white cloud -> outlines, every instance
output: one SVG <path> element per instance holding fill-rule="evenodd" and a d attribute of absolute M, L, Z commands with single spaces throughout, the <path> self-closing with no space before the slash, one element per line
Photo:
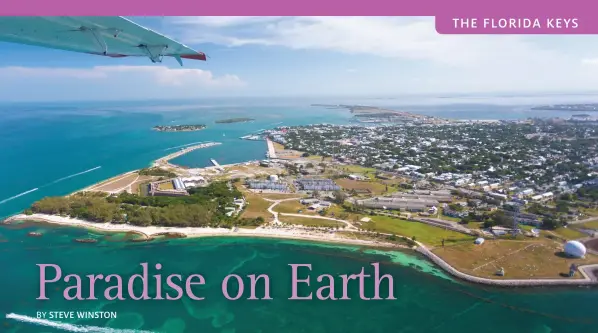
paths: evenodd
<path fill-rule="evenodd" d="M 529 58 L 533 53 L 535 60 L 553 56 L 549 50 L 534 49 L 520 36 L 441 35 L 436 32 L 432 18 L 378 17 L 248 17 L 218 18 L 202 17 L 173 17 L 168 19 L 170 25 L 175 27 L 184 40 L 191 43 L 211 42 L 231 46 L 237 46 L 254 44 L 283 46 L 293 49 L 305 49 L 328 50 L 352 54 L 363 54 L 391 58 L 400 58 L 430 60 L 440 64 L 460 66 L 470 66 L 478 64 L 487 64 L 489 59 L 506 63 L 515 58 Z"/>
<path fill-rule="evenodd" d="M 413 89 L 446 88 L 474 91 L 511 90 L 526 89 L 537 90 L 569 88 L 576 89 L 598 84 L 598 77 L 586 75 L 583 64 L 594 61 L 592 57 L 598 56 L 598 48 L 592 46 L 597 38 L 590 36 L 537 36 L 515 35 L 441 35 L 436 32 L 433 18 L 427 17 L 230 17 L 183 17 L 170 17 L 166 26 L 174 27 L 178 38 L 188 43 L 199 43 L 208 42 L 233 47 L 249 45 L 277 46 L 295 50 L 317 50 L 380 58 L 395 62 L 396 67 L 404 66 L 407 61 L 414 61 L 424 68 L 421 73 L 429 84 L 422 86 L 414 86 Z"/>
<path fill-rule="evenodd" d="M 196 98 L 215 96 L 225 96 L 244 93 L 245 82 L 235 75 L 215 75 L 209 71 L 199 69 L 181 68 L 170 68 L 163 66 L 97 66 L 89 68 L 49 68 L 27 67 L 0 67 L 0 99 L 5 101 L 30 100 L 52 101 L 57 100 L 110 100 L 145 99 Z"/>
<path fill-rule="evenodd" d="M 96 66 L 91 68 L 54 68 L 32 67 L 0 67 L 0 77 L 20 80 L 25 78 L 30 79 L 55 78 L 56 79 L 64 78 L 90 80 L 116 80 L 125 77 L 145 80 L 148 85 L 154 84 L 165 86 L 191 86 L 225 88 L 232 88 L 246 85 L 240 78 L 235 75 L 225 75 L 216 77 L 209 71 L 199 69 L 177 68 L 174 69 L 163 66 Z"/>
<path fill-rule="evenodd" d="M 598 65 L 598 58 L 585 58 L 587 59 L 582 59 L 582 64 L 585 65 L 595 66 Z"/>

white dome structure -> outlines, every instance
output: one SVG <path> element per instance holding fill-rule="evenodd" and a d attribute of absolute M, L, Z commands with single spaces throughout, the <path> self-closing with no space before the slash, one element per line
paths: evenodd
<path fill-rule="evenodd" d="M 270 175 L 269 177 L 270 181 L 271 181 L 275 182 L 279 180 L 278 176 L 276 175 Z"/>
<path fill-rule="evenodd" d="M 585 256 L 586 252 L 586 248 L 581 242 L 577 241 L 570 241 L 565 244 L 564 249 L 565 254 L 568 256 L 576 258 L 582 258 Z"/>

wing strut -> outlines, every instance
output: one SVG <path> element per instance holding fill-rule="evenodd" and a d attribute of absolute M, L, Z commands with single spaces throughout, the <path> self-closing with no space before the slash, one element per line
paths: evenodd
<path fill-rule="evenodd" d="M 138 46 L 140 47 L 153 63 L 161 63 L 164 55 L 163 56 L 164 51 L 169 47 L 166 45 L 161 45 L 153 46 L 142 44 Z"/>
<path fill-rule="evenodd" d="M 103 55 L 107 55 L 108 51 L 108 48 L 103 36 L 99 33 L 98 34 L 98 30 L 101 30 L 106 31 L 113 35 L 114 39 L 115 37 L 116 39 L 121 31 L 113 28 L 105 29 L 90 28 L 88 27 L 82 26 L 78 29 L 72 31 L 76 31 L 86 33 L 91 33 L 91 34 L 98 45 L 101 49 L 101 51 Z"/>

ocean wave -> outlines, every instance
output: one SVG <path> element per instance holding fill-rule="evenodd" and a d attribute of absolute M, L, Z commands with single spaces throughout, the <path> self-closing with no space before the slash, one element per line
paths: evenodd
<path fill-rule="evenodd" d="M 0 200 L 0 204 L 2 204 L 12 200 L 30 193 L 38 190 L 38 188 L 34 188 L 34 189 L 29 190 L 21 193 L 9 198 L 5 199 L 1 201 Z"/>
<path fill-rule="evenodd" d="M 94 171 L 101 168 L 101 166 L 98 166 L 93 168 L 77 173 L 64 177 L 63 177 L 52 182 L 49 184 L 54 184 L 71 178 L 84 174 Z"/>
<path fill-rule="evenodd" d="M 6 315 L 6 319 L 12 319 L 23 323 L 27 323 L 61 330 L 71 332 L 101 333 L 154 333 L 150 331 L 127 329 L 123 329 L 107 328 L 94 326 L 78 325 L 58 322 L 52 321 L 46 319 L 42 319 L 11 313 Z"/>

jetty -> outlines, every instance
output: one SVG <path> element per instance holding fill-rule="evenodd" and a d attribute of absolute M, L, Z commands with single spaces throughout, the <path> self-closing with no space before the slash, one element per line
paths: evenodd
<path fill-rule="evenodd" d="M 187 147 L 182 149 L 178 151 L 165 156 L 159 159 L 154 162 L 154 167 L 165 166 L 170 165 L 169 161 L 175 158 L 195 150 L 219 145 L 222 143 L 216 142 L 209 142 Z"/>
<path fill-rule="evenodd" d="M 224 169 L 216 160 L 212 158 L 211 160 L 210 158 L 210 160 L 215 167 L 220 171 L 224 171 Z"/>
<path fill-rule="evenodd" d="M 271 159 L 276 159 L 277 157 L 273 143 L 269 138 L 266 139 L 267 143 L 268 149 L 266 156 Z"/>

